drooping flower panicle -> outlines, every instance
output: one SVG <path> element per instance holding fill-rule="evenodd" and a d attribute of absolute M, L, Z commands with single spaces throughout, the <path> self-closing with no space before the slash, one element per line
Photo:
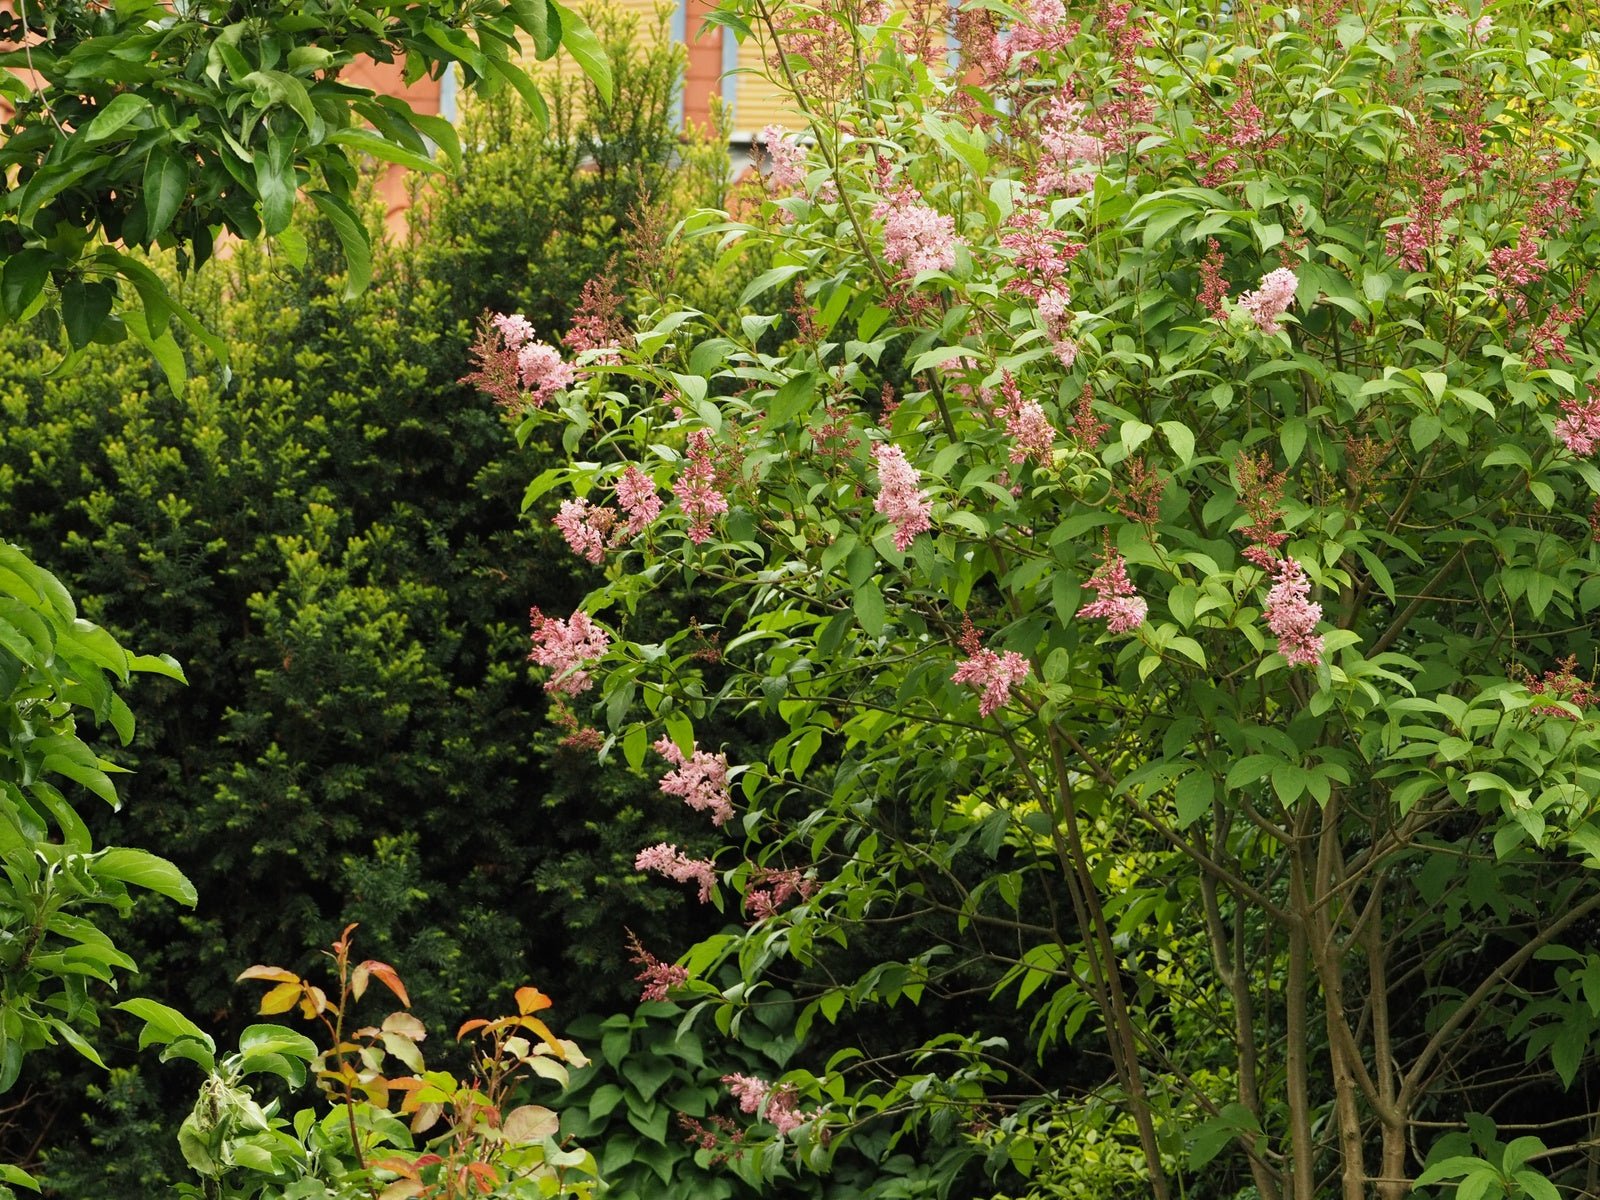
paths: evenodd
<path fill-rule="evenodd" d="M 909 463 L 902 449 L 887 443 L 879 443 L 872 448 L 879 475 L 879 493 L 874 506 L 875 510 L 889 519 L 895 525 L 894 546 L 901 552 L 906 551 L 918 534 L 931 529 L 931 503 L 924 492 L 919 489 L 920 475 Z"/>
<path fill-rule="evenodd" d="M 1267 596 L 1264 613 L 1269 628 L 1279 639 L 1279 651 L 1291 665 L 1315 666 L 1321 662 L 1324 645 L 1324 638 L 1314 631 L 1322 616 L 1322 606 L 1309 600 L 1310 582 L 1300 564 L 1294 558 L 1285 558 L 1274 563 L 1270 568 L 1275 581 Z"/>
<path fill-rule="evenodd" d="M 690 521 L 687 537 L 696 544 L 705 543 L 712 535 L 711 519 L 728 512 L 728 501 L 716 485 L 716 469 L 712 457 L 710 434 L 702 429 L 689 436 L 686 452 L 686 465 L 671 490 Z"/>
<path fill-rule="evenodd" d="M 975 650 L 969 659 L 959 665 L 953 677 L 953 682 L 971 686 L 980 690 L 979 711 L 981 716 L 988 717 L 1009 702 L 1011 689 L 1028 676 L 1031 666 L 1021 654 L 1009 650 L 1000 655 L 986 648 Z"/>
<path fill-rule="evenodd" d="M 1109 633 L 1120 634 L 1136 629 L 1145 619 L 1148 611 L 1147 602 L 1141 597 L 1127 575 L 1126 562 L 1121 554 L 1108 546 L 1102 565 L 1092 574 L 1087 586 L 1097 593 L 1097 599 L 1081 607 L 1076 614 L 1080 618 L 1105 618 Z"/>
<path fill-rule="evenodd" d="M 1278 319 L 1293 305 L 1298 282 L 1295 272 L 1286 268 L 1278 268 L 1263 277 L 1257 289 L 1243 294 L 1239 301 L 1240 307 L 1248 313 L 1262 332 L 1273 335 L 1283 329 Z"/>
<path fill-rule="evenodd" d="M 640 851 L 635 859 L 635 869 L 641 871 L 654 871 L 678 882 L 695 882 L 698 886 L 698 898 L 703 904 L 710 901 L 715 881 L 714 864 L 708 859 L 692 859 L 680 852 L 676 846 L 668 843 L 660 843 Z"/>
<path fill-rule="evenodd" d="M 546 692 L 572 695 L 579 694 L 592 686 L 592 678 L 584 666 L 603 656 L 609 645 L 609 636 L 582 611 L 577 611 L 566 621 L 546 616 L 536 606 L 530 610 L 532 648 L 529 659 L 556 672 L 544 685 Z"/>
<path fill-rule="evenodd" d="M 712 754 L 696 749 L 686 757 L 673 740 L 664 736 L 654 743 L 654 749 L 676 767 L 660 781 L 659 788 L 665 794 L 681 797 L 689 808 L 711 814 L 713 824 L 720 827 L 734 815 L 729 791 L 728 764 L 725 753 Z"/>

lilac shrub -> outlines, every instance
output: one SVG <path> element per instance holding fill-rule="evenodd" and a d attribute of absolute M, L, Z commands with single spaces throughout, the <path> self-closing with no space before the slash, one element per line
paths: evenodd
<path fill-rule="evenodd" d="M 735 1100 L 769 1138 L 739 1169 L 770 1178 L 791 1157 L 820 1168 L 861 1130 L 888 1121 L 957 1138 L 1029 1194 L 1395 1198 L 1442 1183 L 1466 1194 L 1547 1197 L 1596 1188 L 1582 1087 L 1595 1079 L 1600 763 L 1594 612 L 1600 604 L 1600 367 L 1590 335 L 1597 234 L 1595 75 L 1545 34 L 1538 9 L 1406 1 L 1065 6 L 1056 0 L 889 6 L 726 0 L 715 20 L 758 46 L 809 128 L 764 134 L 772 169 L 757 209 L 691 215 L 679 235 L 768 256 L 731 316 L 690 310 L 666 293 L 611 358 L 551 364 L 509 323 L 487 331 L 532 434 L 557 430 L 571 457 L 533 481 L 527 502 L 606 576 L 567 624 L 536 616 L 534 657 L 612 755 L 642 770 L 651 744 L 667 747 L 670 788 L 728 835 L 714 861 L 650 846 L 638 860 L 745 920 L 640 979 L 728 1028 L 780 979 L 810 987 L 795 1038 L 825 1022 L 893 1037 L 881 1010 L 939 1000 L 959 1022 L 932 1040 L 818 1059 L 774 1082 L 735 1080 Z M 689 582 L 715 619 L 656 643 L 629 636 L 641 597 Z M 708 731 L 738 715 L 777 731 L 757 760 L 730 765 Z M 864 967 L 848 952 L 880 924 L 903 930 L 891 961 Z M 1016 1007 L 1025 1039 L 992 1032 L 992 1006 Z M 1504 1095 L 1535 1116 L 1501 1138 Z M 596 519 L 596 498 L 614 495 L 626 516 Z"/>

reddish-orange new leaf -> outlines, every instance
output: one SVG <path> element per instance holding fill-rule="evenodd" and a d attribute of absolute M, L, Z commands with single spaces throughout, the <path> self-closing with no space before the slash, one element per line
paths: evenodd
<path fill-rule="evenodd" d="M 394 968 L 388 964 L 375 960 L 367 960 L 356 967 L 357 972 L 364 970 L 389 988 L 405 1007 L 410 1008 L 409 997 L 403 983 Z"/>
<path fill-rule="evenodd" d="M 553 1006 L 553 1002 L 549 997 L 533 986 L 524 986 L 516 989 L 515 996 L 519 1014 L 526 1016 Z"/>
<path fill-rule="evenodd" d="M 467 1020 L 457 1032 L 456 1039 L 461 1040 L 469 1032 L 486 1027 L 491 1023 L 486 1019 L 478 1018 Z"/>
<path fill-rule="evenodd" d="M 301 995 L 301 984 L 297 981 L 278 983 L 262 996 L 258 1013 L 268 1015 L 285 1013 L 295 1005 Z"/>
<path fill-rule="evenodd" d="M 370 1166 L 375 1169 L 380 1169 L 389 1171 L 409 1179 L 419 1179 L 420 1175 L 412 1163 L 400 1157 L 391 1157 L 371 1162 Z"/>
<path fill-rule="evenodd" d="M 499 1181 L 498 1173 L 492 1165 L 482 1162 L 475 1162 L 467 1165 L 464 1174 L 470 1175 L 474 1184 L 482 1194 L 489 1194 Z"/>
<path fill-rule="evenodd" d="M 237 978 L 236 982 L 240 982 L 250 979 L 261 979 L 285 983 L 292 983 L 297 984 L 301 982 L 297 975 L 281 967 L 261 965 L 253 965 L 241 973 Z"/>

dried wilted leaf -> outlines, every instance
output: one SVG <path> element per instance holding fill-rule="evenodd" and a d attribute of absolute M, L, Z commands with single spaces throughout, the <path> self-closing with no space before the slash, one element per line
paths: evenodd
<path fill-rule="evenodd" d="M 551 1109 L 538 1105 L 525 1105 L 515 1109 L 506 1115 L 502 1124 L 502 1131 L 507 1140 L 516 1143 L 532 1142 L 555 1136 L 559 1126 L 559 1117 Z"/>

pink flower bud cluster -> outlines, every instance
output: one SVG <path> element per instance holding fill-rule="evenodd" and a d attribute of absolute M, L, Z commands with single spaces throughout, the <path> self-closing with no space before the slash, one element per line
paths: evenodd
<path fill-rule="evenodd" d="M 1096 169 L 1106 161 L 1110 152 L 1105 138 L 1089 129 L 1090 108 L 1067 87 L 1059 91 L 1049 99 L 1041 119 L 1038 140 L 1046 152 L 1046 158 L 1039 164 L 1035 184 L 1040 193 L 1073 195 L 1087 192 L 1093 188 Z"/>
<path fill-rule="evenodd" d="M 786 136 L 786 129 L 780 124 L 770 124 L 761 130 L 756 140 L 765 148 L 769 163 L 766 179 L 769 189 L 792 192 L 804 186 L 806 175 L 805 167 L 806 151 L 797 139 Z"/>
<path fill-rule="evenodd" d="M 596 564 L 602 563 L 609 536 L 616 522 L 616 514 L 608 508 L 591 505 L 587 499 L 564 500 L 553 522 L 574 552 Z"/>
<path fill-rule="evenodd" d="M 687 982 L 689 973 L 686 968 L 660 960 L 643 947 L 634 934 L 629 930 L 628 942 L 631 952 L 630 961 L 641 968 L 634 978 L 643 985 L 639 1002 L 664 1001 L 669 999 L 669 992 Z"/>
<path fill-rule="evenodd" d="M 904 190 L 880 203 L 873 210 L 873 216 L 884 221 L 885 259 L 901 268 L 901 275 L 908 277 L 927 271 L 947 271 L 955 265 L 957 246 L 965 243 L 955 235 L 954 218 L 937 212 L 912 191 Z"/>
<path fill-rule="evenodd" d="M 714 825 L 721 826 L 734 815 L 729 793 L 728 764 L 725 754 L 710 754 L 696 749 L 687 758 L 671 738 L 663 736 L 654 743 L 654 749 L 676 767 L 659 782 L 661 793 L 681 797 L 690 809 L 710 813 Z"/>
<path fill-rule="evenodd" d="M 979 714 L 987 718 L 1009 702 L 1011 689 L 1027 677 L 1031 668 L 1026 659 L 1017 652 L 1007 651 L 1002 655 L 985 648 L 975 650 L 969 659 L 959 665 L 952 679 L 954 683 L 967 685 L 980 689 Z"/>
<path fill-rule="evenodd" d="M 1585 456 L 1593 454 L 1600 445 L 1600 385 L 1591 385 L 1585 400 L 1565 399 L 1560 402 L 1561 410 L 1565 415 L 1556 422 L 1553 433 L 1574 455 Z"/>
<path fill-rule="evenodd" d="M 923 492 L 919 490 L 920 475 L 909 463 L 901 449 L 887 443 L 878 443 L 873 450 L 879 476 L 879 494 L 875 502 L 875 511 L 887 517 L 895 525 L 894 546 L 901 552 L 907 550 L 917 535 L 931 529 L 931 503 Z"/>
<path fill-rule="evenodd" d="M 797 896 L 804 900 L 810 898 L 816 891 L 816 882 L 807 878 L 797 869 L 777 869 L 759 868 L 752 876 L 743 903 L 757 921 L 774 915 L 783 904 Z"/>
<path fill-rule="evenodd" d="M 1270 629 L 1279 639 L 1279 651 L 1291 665 L 1315 666 L 1321 662 L 1324 645 L 1324 638 L 1314 632 L 1323 615 L 1321 605 L 1309 600 L 1310 582 L 1300 564 L 1294 558 L 1285 558 L 1273 564 L 1270 569 L 1276 580 L 1266 598 L 1264 615 Z"/>
<path fill-rule="evenodd" d="M 1268 334 L 1280 332 L 1282 327 L 1278 320 L 1294 303 L 1298 280 L 1295 272 L 1287 268 L 1279 268 L 1263 277 L 1258 288 L 1242 295 L 1239 302 L 1241 307 L 1247 311 L 1261 331 Z"/>
<path fill-rule="evenodd" d="M 1548 700 L 1565 702 L 1581 709 L 1595 706 L 1600 700 L 1600 693 L 1593 684 L 1577 676 L 1577 656 L 1569 656 L 1558 661 L 1555 669 L 1547 670 L 1541 678 L 1535 678 L 1524 668 L 1514 667 L 1512 674 L 1520 676 L 1530 694 L 1544 697 Z M 1575 716 L 1554 703 L 1540 703 L 1529 709 L 1534 714 L 1576 721 Z"/>
<path fill-rule="evenodd" d="M 1052 460 L 1053 443 L 1058 433 L 1038 401 L 1022 397 L 1020 388 L 1008 370 L 1004 375 L 1001 391 L 1005 402 L 997 408 L 997 415 L 1004 419 L 1006 433 L 1013 440 L 1009 458 L 1013 464 L 1021 464 L 1031 459 L 1040 465 L 1049 465 Z"/>
<path fill-rule="evenodd" d="M 687 464 L 671 490 L 689 519 L 688 538 L 697 545 L 709 540 L 712 534 L 711 522 L 714 517 L 728 512 L 728 499 L 715 487 L 716 470 L 712 459 L 710 434 L 702 429 L 690 435 L 686 449 Z"/>
<path fill-rule="evenodd" d="M 1148 605 L 1128 578 L 1125 558 L 1107 545 L 1103 564 L 1095 571 L 1086 585 L 1097 593 L 1097 599 L 1081 607 L 1076 614 L 1080 618 L 1105 618 L 1109 633 L 1120 634 L 1136 629 L 1146 618 Z"/>
<path fill-rule="evenodd" d="M 814 1118 L 818 1114 L 798 1111 L 798 1094 L 792 1085 L 782 1085 L 776 1088 L 761 1079 L 740 1074 L 730 1074 L 722 1078 L 745 1114 L 759 1114 L 765 1104 L 764 1118 L 775 1127 L 780 1136 L 785 1136 Z"/>
<path fill-rule="evenodd" d="M 567 622 L 546 616 L 536 606 L 530 610 L 532 648 L 529 660 L 556 672 L 543 686 L 549 693 L 575 695 L 592 687 L 592 678 L 583 665 L 601 658 L 609 646 L 609 636 L 582 611 L 574 612 Z"/>
<path fill-rule="evenodd" d="M 636 466 L 628 465 L 615 486 L 618 503 L 627 519 L 620 520 L 617 512 L 608 507 L 595 505 L 583 498 L 564 501 L 553 521 L 573 551 L 593 563 L 601 564 L 607 549 L 616 547 L 643 532 L 659 515 L 662 505 L 653 481 Z"/>
<path fill-rule="evenodd" d="M 635 870 L 657 872 L 677 882 L 695 882 L 699 887 L 698 899 L 703 903 L 710 901 L 714 884 L 714 864 L 708 859 L 692 859 L 681 853 L 676 846 L 668 843 L 661 843 L 639 851 L 635 861 Z"/>
<path fill-rule="evenodd" d="M 562 339 L 563 344 L 574 353 L 595 352 L 594 362 L 612 364 L 620 361 L 619 349 L 629 333 L 622 315 L 623 299 L 618 293 L 615 278 L 608 272 L 586 281 L 581 290 L 577 307 L 571 326 Z"/>

